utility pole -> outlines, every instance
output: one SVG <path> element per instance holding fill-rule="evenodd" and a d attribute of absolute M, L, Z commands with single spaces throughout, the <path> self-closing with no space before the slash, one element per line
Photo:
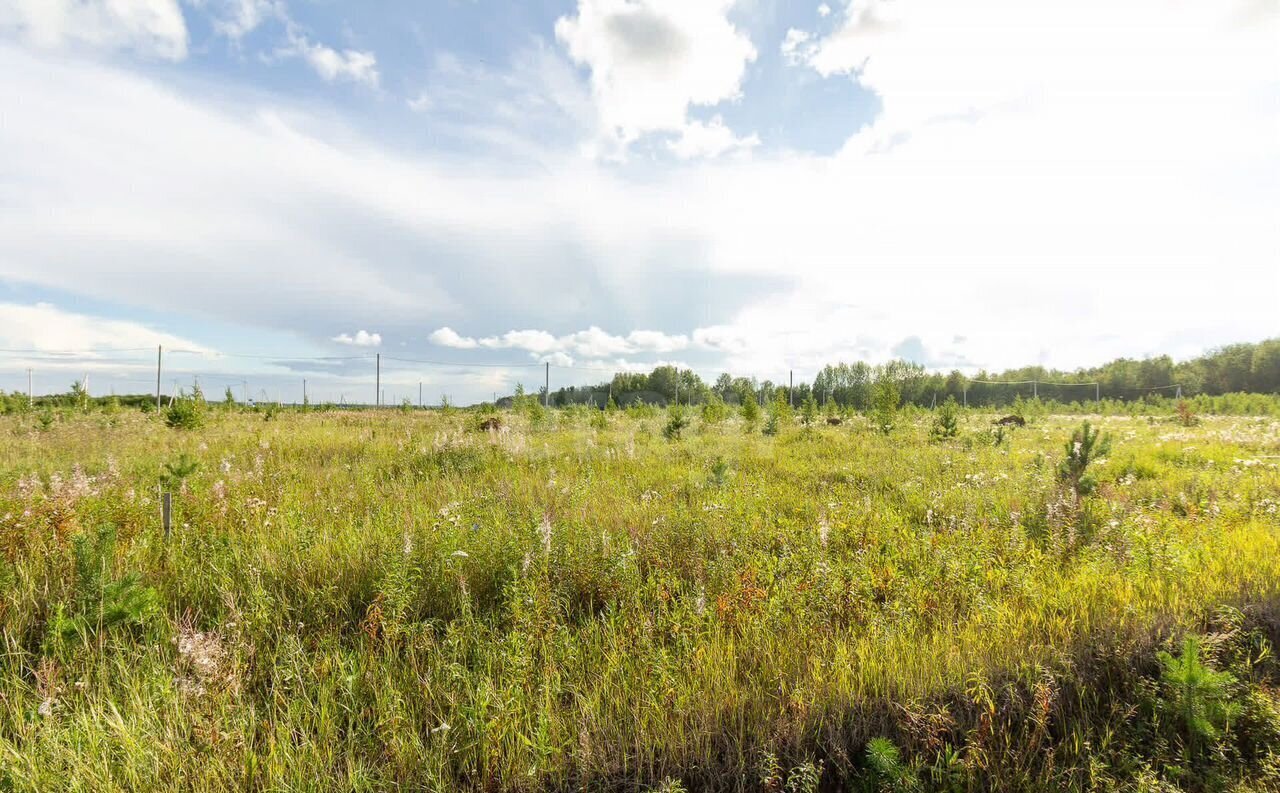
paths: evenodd
<path fill-rule="evenodd" d="M 156 403 L 157 413 L 161 408 L 161 376 L 162 354 L 162 345 L 157 345 L 157 367 L 156 390 Z"/>
<path fill-rule="evenodd" d="M 423 384 L 420 379 L 419 386 L 419 409 L 423 409 Z"/>
<path fill-rule="evenodd" d="M 789 406 L 794 407 L 794 400 L 793 396 L 794 388 L 794 374 L 793 370 L 789 370 L 789 395 L 788 393 Z"/>
<path fill-rule="evenodd" d="M 307 393 L 307 382 L 305 378 L 302 381 L 303 403 L 305 406 L 308 402 Z"/>
<path fill-rule="evenodd" d="M 382 391 L 380 383 L 380 353 L 376 353 L 376 372 L 375 395 L 376 407 L 381 406 L 382 400 Z"/>
<path fill-rule="evenodd" d="M 963 406 L 967 409 L 967 384 L 962 389 Z"/>
<path fill-rule="evenodd" d="M 30 409 L 33 405 L 32 368 L 27 368 L 28 380 L 28 406 Z"/>
<path fill-rule="evenodd" d="M 1100 384 L 1095 382 L 1095 402 L 1100 403 Z"/>
<path fill-rule="evenodd" d="M 1038 385 L 1037 381 L 1033 380 L 1032 382 L 1033 388 L 1033 399 L 1038 399 Z"/>
<path fill-rule="evenodd" d="M 545 373 L 544 396 L 544 407 L 549 407 L 549 365 L 550 367 L 549 361 L 545 361 Z"/>

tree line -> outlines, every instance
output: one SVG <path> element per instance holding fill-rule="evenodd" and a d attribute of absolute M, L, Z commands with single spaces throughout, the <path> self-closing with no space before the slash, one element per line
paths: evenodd
<path fill-rule="evenodd" d="M 971 406 L 1003 406 L 1034 397 L 1064 403 L 1109 400 L 1127 402 L 1159 396 L 1217 396 L 1237 393 L 1280 394 L 1280 337 L 1260 342 L 1229 345 L 1180 363 L 1166 355 L 1142 359 L 1120 358 L 1098 366 L 1068 371 L 1031 366 L 997 372 L 982 370 L 970 377 L 957 370 L 937 373 L 911 361 L 897 360 L 875 365 L 864 362 L 828 364 L 809 382 L 790 384 L 722 374 L 712 383 L 707 383 L 693 370 L 661 365 L 648 373 L 618 373 L 609 381 L 590 386 L 568 386 L 552 391 L 550 399 L 553 405 L 592 404 L 604 407 L 611 398 L 616 404 L 701 404 L 714 399 L 735 405 L 750 400 L 762 405 L 773 401 L 780 391 L 798 406 L 812 394 L 818 403 L 859 410 L 871 409 L 877 382 L 894 382 L 903 405 L 932 406 L 951 398 Z"/>

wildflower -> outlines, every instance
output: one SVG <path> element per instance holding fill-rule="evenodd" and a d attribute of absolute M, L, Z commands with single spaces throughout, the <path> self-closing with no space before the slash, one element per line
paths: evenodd
<path fill-rule="evenodd" d="M 464 559 L 469 558 L 469 554 L 463 550 L 457 550 L 450 554 L 451 557 Z"/>

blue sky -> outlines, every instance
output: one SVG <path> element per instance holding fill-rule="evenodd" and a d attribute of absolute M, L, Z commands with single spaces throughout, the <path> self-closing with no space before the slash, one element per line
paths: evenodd
<path fill-rule="evenodd" d="M 1280 334 L 1280 47 L 1280 14 L 1269 0 L 1212 3 L 893 0 L 790 4 L 771 0 L 580 0 L 573 2 L 223 0 L 0 0 L 0 348 L 0 388 L 24 388 L 31 367 L 43 391 L 89 372 L 91 391 L 128 390 L 152 376 L 141 348 L 170 347 L 172 377 L 252 381 L 289 399 L 304 376 L 317 399 L 371 391 L 367 356 L 386 355 L 390 398 L 424 396 L 469 401 L 540 381 L 539 363 L 554 362 L 557 383 L 598 381 L 606 370 L 670 363 L 781 380 L 789 369 L 806 379 L 825 362 L 907 355 L 931 367 L 1080 366 L 1123 355 L 1192 355 L 1219 344 Z"/>

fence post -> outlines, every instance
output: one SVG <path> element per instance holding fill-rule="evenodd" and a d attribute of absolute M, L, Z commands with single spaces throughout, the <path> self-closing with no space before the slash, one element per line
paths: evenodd
<path fill-rule="evenodd" d="M 161 408 L 161 377 L 162 355 L 162 345 L 157 345 L 157 367 L 156 390 L 156 407 L 158 413 Z"/>
<path fill-rule="evenodd" d="M 165 540 L 168 540 L 171 534 L 172 516 L 172 493 L 166 490 L 162 495 L 162 521 Z"/>

